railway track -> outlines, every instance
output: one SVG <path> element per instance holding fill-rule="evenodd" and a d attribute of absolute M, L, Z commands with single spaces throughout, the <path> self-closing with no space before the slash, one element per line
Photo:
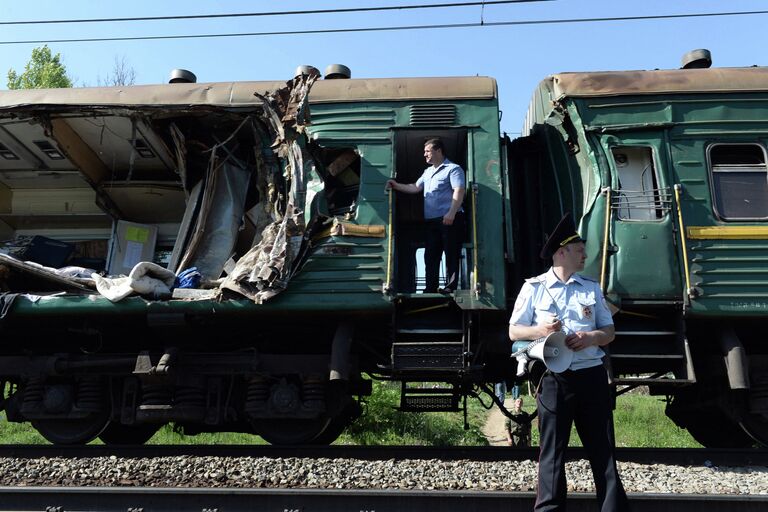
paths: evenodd
<path fill-rule="evenodd" d="M 0 488 L 0 512 L 89 512 L 170 512 L 189 511 L 212 512 L 268 511 L 335 512 L 343 511 L 366 512 L 400 512 L 438 510 L 442 512 L 501 511 L 510 512 L 531 511 L 535 494 L 528 492 L 425 491 L 277 489 L 119 488 L 62 488 L 56 487 L 18 488 Z M 768 505 L 768 496 L 738 496 L 629 494 L 633 512 L 725 512 L 729 511 L 750 512 L 764 511 Z M 577 512 L 595 510 L 594 495 L 584 493 L 569 495 L 569 510 Z"/>
<path fill-rule="evenodd" d="M 434 459 L 448 461 L 462 460 L 484 462 L 511 460 L 537 460 L 538 448 L 517 448 L 484 446 L 478 447 L 373 446 L 294 446 L 288 447 L 265 445 L 153 445 L 119 446 L 94 445 L 82 446 L 20 445 L 0 445 L 0 458 L 40 458 L 44 457 L 89 458 L 112 456 L 120 458 L 139 458 L 185 456 L 197 457 L 214 456 L 221 457 L 316 458 L 344 458 L 366 460 L 408 459 L 419 460 Z M 648 464 L 737 466 L 768 466 L 768 449 L 704 449 L 650 448 L 617 448 L 618 461 Z M 581 448 L 569 448 L 568 460 L 585 459 L 585 453 Z"/>
<path fill-rule="evenodd" d="M 224 446 L 92 446 L 78 447 L 1 445 L 0 450 L 0 468 L 7 476 L 19 471 L 45 472 L 53 464 L 59 479 L 4 480 L 6 487 L 0 487 L 0 512 L 175 511 L 185 510 L 205 512 L 260 510 L 284 512 L 339 511 L 367 512 L 436 510 L 455 511 L 531 511 L 535 497 L 532 484 L 524 487 L 502 486 L 489 490 L 443 486 L 420 482 L 418 487 L 399 489 L 400 476 L 383 486 L 355 489 L 358 483 L 367 481 L 371 469 L 383 464 L 389 473 L 401 465 L 423 467 L 446 466 L 457 472 L 466 467 L 491 464 L 502 472 L 528 466 L 530 482 L 535 481 L 536 449 L 513 449 L 505 447 L 462 447 L 458 448 L 406 447 L 317 446 L 292 447 L 228 445 Z M 652 449 L 625 449 L 618 449 L 619 461 L 642 465 L 639 471 L 647 479 L 653 465 L 693 466 L 692 472 L 715 473 L 720 478 L 740 478 L 745 473 L 733 473 L 728 467 L 754 466 L 747 472 L 762 473 L 760 466 L 768 466 L 768 450 Z M 717 494 L 716 483 L 711 487 L 697 489 L 700 494 L 687 493 L 696 487 L 671 488 L 663 494 L 647 487 L 629 493 L 633 511 L 675 512 L 746 511 L 768 510 L 768 494 L 759 486 L 748 494 L 739 489 Z M 322 490 L 305 478 L 297 485 L 284 485 L 270 480 L 271 475 L 320 466 L 327 468 L 356 468 L 346 476 L 344 488 L 336 488 L 332 482 Z M 198 475 L 214 469 L 206 465 L 214 458 L 222 477 L 205 480 L 164 480 L 167 471 L 178 471 L 178 459 L 199 461 L 190 464 L 185 471 Z M 99 480 L 98 471 L 125 471 L 129 465 L 142 467 L 139 471 L 159 473 L 160 479 Z M 569 495 L 569 510 L 595 510 L 594 493 L 574 492 Z M 228 471 L 248 471 L 256 466 L 273 468 L 258 478 L 235 482 L 236 474 Z M 572 449 L 569 453 L 571 459 L 583 459 L 582 450 Z M 162 458 L 177 459 L 173 464 L 162 463 Z M 480 478 L 495 478 L 492 470 Z M 510 459 L 521 463 L 509 465 Z"/>

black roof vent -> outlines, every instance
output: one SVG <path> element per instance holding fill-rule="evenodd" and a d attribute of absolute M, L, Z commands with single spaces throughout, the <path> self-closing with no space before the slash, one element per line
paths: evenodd
<path fill-rule="evenodd" d="M 170 75 L 169 83 L 196 83 L 197 79 L 196 75 L 190 71 L 185 69 L 173 69 Z"/>
<path fill-rule="evenodd" d="M 711 54 L 709 50 L 705 49 L 698 49 L 687 52 L 683 56 L 681 69 L 698 69 L 711 67 L 712 63 Z"/>
<path fill-rule="evenodd" d="M 325 79 L 347 79 L 351 78 L 351 72 L 350 68 L 344 65 L 340 64 L 331 64 L 326 67 L 325 72 Z"/>
<path fill-rule="evenodd" d="M 303 76 L 301 75 L 310 76 L 320 76 L 320 71 L 316 67 L 309 65 L 299 65 L 296 69 L 294 73 L 294 77 Z"/>

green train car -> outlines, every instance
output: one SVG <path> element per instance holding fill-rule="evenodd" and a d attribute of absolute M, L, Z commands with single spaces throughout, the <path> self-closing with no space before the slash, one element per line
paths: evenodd
<path fill-rule="evenodd" d="M 666 414 L 706 446 L 731 447 L 768 443 L 768 350 L 762 339 L 768 305 L 766 254 L 768 243 L 768 71 L 761 67 L 722 69 L 695 68 L 676 70 L 558 74 L 543 81 L 534 93 L 524 135 L 513 143 L 513 213 L 519 240 L 533 240 L 565 210 L 577 212 L 590 257 L 586 271 L 601 282 L 606 297 L 616 312 L 617 339 L 610 345 L 609 367 L 616 386 L 648 385 L 652 393 L 670 396 Z M 517 263 L 533 263 L 535 251 L 522 244 Z"/>
<path fill-rule="evenodd" d="M 108 443 L 143 443 L 163 424 L 174 423 L 186 432 L 251 431 L 274 443 L 329 443 L 361 413 L 360 402 L 371 393 L 371 378 L 400 383 L 402 411 L 461 411 L 467 396 L 490 391 L 489 384 L 515 375 L 506 333 L 509 309 L 523 280 L 543 268 L 537 255 L 547 233 L 565 211 L 573 211 L 588 242 L 588 273 L 600 279 L 615 312 L 618 333 L 607 362 L 618 390 L 647 384 L 653 392 L 671 397 L 667 414 L 706 445 L 736 446 L 768 441 L 759 332 L 766 302 L 761 259 L 766 173 L 764 130 L 768 83 L 762 68 L 565 74 L 546 79 L 536 92 L 523 136 L 513 141 L 500 133 L 497 83 L 488 77 L 372 79 L 325 78 L 307 71 L 290 82 L 184 83 L 150 86 L 0 92 L 0 233 L 6 242 L 0 260 L 4 305 L 0 313 L 2 404 L 8 421 L 28 421 L 52 443 L 79 444 L 98 437 Z M 434 136 L 443 139 L 447 156 L 467 170 L 467 236 L 463 244 L 460 288 L 451 295 L 422 293 L 422 198 L 385 191 L 387 178 L 411 183 L 424 171 L 423 141 Z"/>
<path fill-rule="evenodd" d="M 499 232 L 509 208 L 503 196 L 496 82 L 489 78 L 319 80 L 314 73 L 299 74 L 292 82 L 180 83 L 150 86 L 0 92 L 0 217 L 5 254 L 0 255 L 0 284 L 4 292 L 0 372 L 4 393 L 3 408 L 9 421 L 29 421 L 51 443 L 80 444 L 99 436 L 106 443 L 143 443 L 164 423 L 173 422 L 189 434 L 210 431 L 253 432 L 274 443 L 328 443 L 360 414 L 359 398 L 371 394 L 371 377 L 402 382 L 402 409 L 415 411 L 460 410 L 463 398 L 485 379 L 483 339 L 492 322 L 502 326 L 506 315 L 505 260 L 512 248 Z M 383 188 L 388 178 L 411 179 L 423 170 L 422 141 L 437 135 L 445 141 L 449 154 L 467 170 L 471 238 L 465 243 L 461 289 L 452 296 L 416 293 L 420 270 L 415 263 L 420 244 L 421 200 L 401 204 Z M 174 273 L 184 272 L 188 286 L 174 282 Z M 508 344 L 496 348 L 508 356 Z"/>

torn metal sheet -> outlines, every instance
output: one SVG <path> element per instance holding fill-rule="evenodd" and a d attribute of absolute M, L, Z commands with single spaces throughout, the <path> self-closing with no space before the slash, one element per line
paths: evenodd
<path fill-rule="evenodd" d="M 233 270 L 221 284 L 221 288 L 237 292 L 260 304 L 284 290 L 292 275 L 293 264 L 300 251 L 306 226 L 304 215 L 306 196 L 306 183 L 314 175 L 314 163 L 304 144 L 303 131 L 305 123 L 309 121 L 308 98 L 309 90 L 317 77 L 300 76 L 294 79 L 287 88 L 262 98 L 266 117 L 275 136 L 272 142 L 271 147 L 280 160 L 283 170 L 283 183 L 288 190 L 278 190 L 275 180 L 260 183 L 269 198 L 276 199 L 277 209 L 273 201 L 262 201 L 265 213 L 269 213 L 274 220 L 261 230 L 258 242 L 238 261 Z M 279 197 L 287 191 L 287 197 Z"/>

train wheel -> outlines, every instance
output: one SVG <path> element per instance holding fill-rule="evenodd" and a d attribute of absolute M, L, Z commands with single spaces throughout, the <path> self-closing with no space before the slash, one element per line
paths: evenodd
<path fill-rule="evenodd" d="M 154 424 L 125 425 L 111 421 L 104 430 L 99 434 L 99 438 L 107 445 L 140 445 L 145 443 L 155 435 L 162 425 Z"/>
<path fill-rule="evenodd" d="M 271 444 L 278 445 L 291 445 L 312 443 L 318 436 L 326 430 L 331 422 L 330 418 L 317 418 L 313 419 L 276 419 L 260 420 L 254 423 L 254 431 L 265 440 Z"/>
<path fill-rule="evenodd" d="M 666 408 L 666 415 L 679 427 L 687 430 L 692 437 L 703 446 L 709 448 L 744 448 L 751 447 L 754 443 L 737 422 L 734 421 L 714 404 L 707 407 L 702 406 L 698 400 L 699 396 L 694 388 L 687 390 L 681 390 L 674 396 L 673 400 Z"/>
<path fill-rule="evenodd" d="M 758 443 L 763 446 L 768 446 L 768 416 L 757 414 L 748 414 L 741 420 L 741 426 L 748 435 Z"/>
<path fill-rule="evenodd" d="M 54 419 L 34 420 L 31 422 L 34 428 L 47 440 L 54 444 L 67 445 L 76 445 L 85 444 L 96 438 L 106 427 L 109 421 L 109 411 L 106 410 L 102 412 L 95 413 L 84 418 L 72 419 Z"/>
<path fill-rule="evenodd" d="M 362 411 L 360 405 L 356 402 L 351 402 L 340 415 L 332 418 L 328 426 L 325 430 L 318 435 L 312 442 L 312 444 L 321 445 L 328 445 L 335 441 L 353 421 L 361 415 Z"/>

